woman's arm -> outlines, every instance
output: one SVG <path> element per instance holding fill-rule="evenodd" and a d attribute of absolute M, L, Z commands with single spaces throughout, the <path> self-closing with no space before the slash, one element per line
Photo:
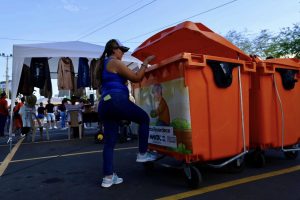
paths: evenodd
<path fill-rule="evenodd" d="M 136 82 L 140 82 L 144 76 L 146 68 L 147 68 L 149 62 L 155 58 L 155 56 L 148 56 L 144 61 L 140 69 L 136 72 L 134 72 L 130 69 L 122 62 L 120 60 L 114 59 L 113 59 L 109 62 L 107 67 L 108 71 L 112 72 L 113 73 L 117 73 L 123 77 L 135 83 Z"/>

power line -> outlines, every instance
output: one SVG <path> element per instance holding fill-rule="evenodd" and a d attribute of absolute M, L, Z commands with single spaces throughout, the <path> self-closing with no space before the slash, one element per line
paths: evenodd
<path fill-rule="evenodd" d="M 126 17 L 143 8 L 155 2 L 156 1 L 158 0 L 155 0 L 151 1 L 151 2 L 144 5 L 138 8 L 127 14 L 116 19 L 109 23 L 104 25 L 105 26 L 100 27 L 89 33 L 77 39 L 78 40 L 82 39 L 98 31 L 103 29 L 108 26 Z"/>
<path fill-rule="evenodd" d="M 101 23 L 100 23 L 99 23 L 96 25 L 81 33 L 79 36 L 81 36 L 88 33 L 91 29 L 93 29 L 100 24 L 102 24 L 102 22 L 108 21 L 109 20 L 115 17 L 120 15 L 120 14 L 124 12 L 130 8 L 138 4 L 143 1 L 145 0 L 141 0 L 137 2 L 118 12 L 117 14 L 114 14 L 101 21 Z"/>
<path fill-rule="evenodd" d="M 151 33 L 156 32 L 163 29 L 174 25 L 182 22 L 187 20 L 198 16 L 212 11 L 225 6 L 227 5 L 235 2 L 239 0 L 233 0 L 228 2 L 215 7 L 207 10 L 186 18 L 181 20 L 165 26 L 159 28 L 149 32 L 141 34 L 137 36 L 131 38 L 121 42 L 125 42 L 124 43 L 137 38 L 147 35 Z"/>

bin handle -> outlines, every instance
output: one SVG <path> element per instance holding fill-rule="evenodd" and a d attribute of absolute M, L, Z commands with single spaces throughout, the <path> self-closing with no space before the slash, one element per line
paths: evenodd
<path fill-rule="evenodd" d="M 284 148 L 284 125 L 285 127 L 284 118 L 284 112 L 282 103 L 278 89 L 276 81 L 275 74 L 272 74 L 273 81 L 276 93 L 277 98 L 279 102 L 281 112 L 282 124 L 282 129 L 281 131 L 282 137 L 281 150 L 284 152 L 296 151 L 300 151 L 300 148 Z"/>
<path fill-rule="evenodd" d="M 220 164 L 208 164 L 208 166 L 215 168 L 221 168 L 230 163 L 238 159 L 243 157 L 244 155 L 248 153 L 247 149 L 246 151 L 243 152 L 233 157 L 228 160 L 227 160 L 224 162 Z"/>
<path fill-rule="evenodd" d="M 238 68 L 238 76 L 240 96 L 240 101 L 241 117 L 242 129 L 243 143 L 243 147 L 245 153 L 247 151 L 246 146 L 245 130 L 244 117 L 243 100 L 243 92 L 242 87 L 241 70 L 239 65 Z"/>
<path fill-rule="evenodd" d="M 210 164 L 208 165 L 214 168 L 220 168 L 238 159 L 248 153 L 248 150 L 246 148 L 245 128 L 244 122 L 244 118 L 243 101 L 243 95 L 242 84 L 240 64 L 238 67 L 238 74 L 239 90 L 240 98 L 241 116 L 242 129 L 243 147 L 243 152 L 222 163 L 217 165 L 215 164 Z"/>

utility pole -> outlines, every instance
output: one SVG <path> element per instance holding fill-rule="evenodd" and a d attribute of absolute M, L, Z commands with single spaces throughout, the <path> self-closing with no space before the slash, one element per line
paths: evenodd
<path fill-rule="evenodd" d="M 8 67 L 8 62 L 10 57 L 11 59 L 12 55 L 13 54 L 7 55 L 3 53 L 2 52 L 1 56 L 6 58 L 6 84 L 5 88 L 6 86 L 6 92 L 5 90 L 8 99 L 10 98 L 9 95 L 9 82 Z"/>

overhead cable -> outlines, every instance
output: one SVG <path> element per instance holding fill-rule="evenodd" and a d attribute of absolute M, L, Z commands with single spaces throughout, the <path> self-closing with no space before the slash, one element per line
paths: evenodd
<path fill-rule="evenodd" d="M 117 14 L 114 14 L 101 21 L 101 24 L 102 23 L 111 19 L 115 17 L 120 15 L 120 14 L 124 12 L 130 8 L 131 8 L 136 5 L 145 0 L 141 0 L 131 5 L 120 11 L 119 10 Z M 99 22 L 98 25 L 96 25 L 91 28 L 90 28 L 79 35 L 80 36 L 86 34 L 92 29 L 93 29 L 100 24 Z"/>
<path fill-rule="evenodd" d="M 159 28 L 152 31 L 141 34 L 137 36 L 131 38 L 121 42 L 125 42 L 124 43 L 137 38 L 147 35 L 151 33 L 159 31 L 166 28 L 180 23 L 187 20 L 198 16 L 212 11 L 225 6 L 227 5 L 235 2 L 239 0 L 233 0 L 228 2 L 212 8 L 194 15 L 181 20 L 165 26 Z"/>
<path fill-rule="evenodd" d="M 78 40 L 80 40 L 93 34 L 98 31 L 103 29 L 112 24 L 130 15 L 139 10 L 140 10 L 145 7 L 155 2 L 156 1 L 158 0 L 154 0 L 136 9 L 131 12 L 120 17 L 115 20 L 113 20 L 113 21 L 102 26 L 96 29 L 95 30 L 88 33 L 84 35 L 77 39 Z"/>

